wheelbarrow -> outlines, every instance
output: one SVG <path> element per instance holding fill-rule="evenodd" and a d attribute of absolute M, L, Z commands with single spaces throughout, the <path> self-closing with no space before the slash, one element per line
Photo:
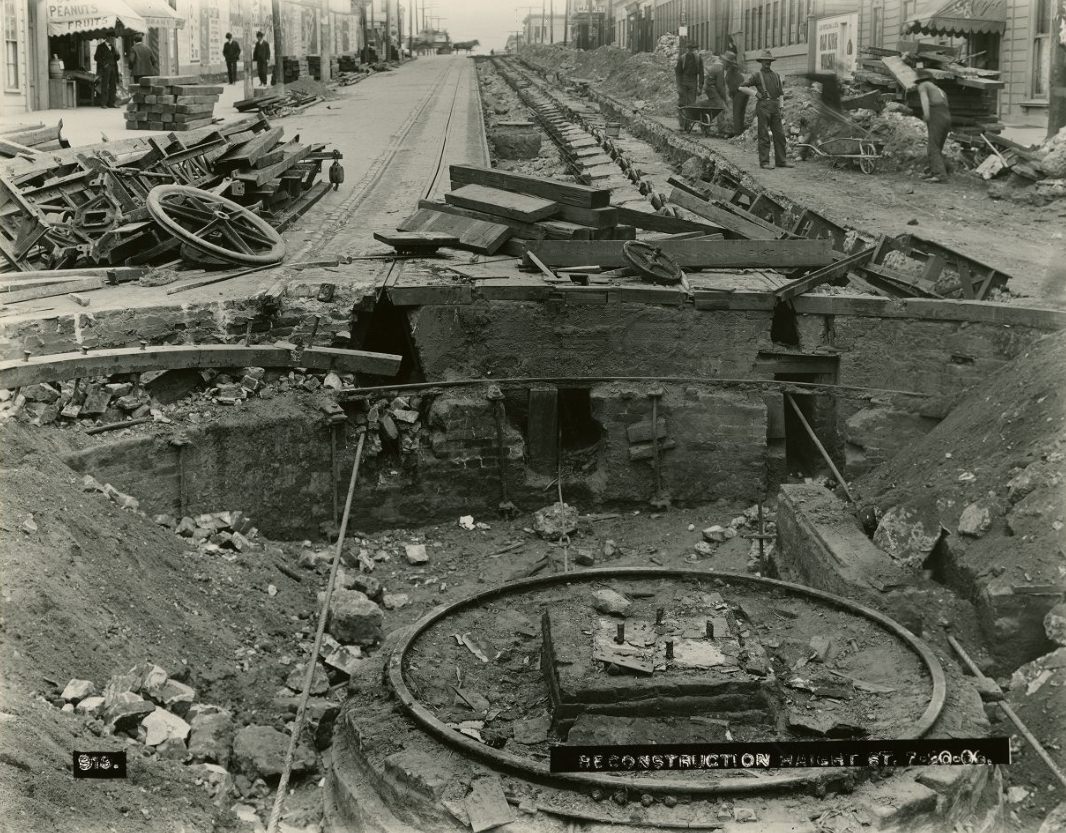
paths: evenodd
<path fill-rule="evenodd" d="M 699 125 L 704 135 L 708 135 L 715 121 L 724 108 L 717 106 L 712 106 L 704 104 L 693 104 L 679 107 L 679 122 L 683 132 L 690 132 L 693 126 Z"/>
<path fill-rule="evenodd" d="M 876 162 L 883 157 L 884 143 L 863 137 L 850 137 L 838 136 L 812 143 L 797 143 L 796 147 L 801 149 L 801 158 L 806 158 L 810 153 L 838 162 L 855 162 L 864 174 L 873 174 L 876 169 Z"/>

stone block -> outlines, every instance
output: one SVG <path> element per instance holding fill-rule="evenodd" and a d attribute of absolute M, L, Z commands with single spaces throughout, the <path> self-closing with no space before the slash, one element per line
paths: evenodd
<path fill-rule="evenodd" d="M 216 763 L 225 767 L 229 765 L 234 734 L 234 727 L 232 717 L 228 711 L 220 710 L 214 713 L 199 713 L 191 718 L 188 742 L 188 752 L 197 761 Z"/>
<path fill-rule="evenodd" d="M 631 607 L 633 603 L 622 594 L 610 588 L 600 588 L 593 593 L 593 606 L 597 611 L 611 615 L 624 617 Z"/>
<path fill-rule="evenodd" d="M 243 728 L 237 733 L 234 741 L 232 758 L 236 769 L 253 779 L 261 777 L 267 779 L 279 777 L 283 769 L 289 743 L 289 736 L 267 726 L 251 725 Z M 304 746 L 298 744 L 293 761 L 292 772 L 297 774 L 311 770 L 315 764 L 314 755 Z"/>
<path fill-rule="evenodd" d="M 89 696 L 77 703 L 75 707 L 76 713 L 94 717 L 101 714 L 104 706 L 105 698 L 101 696 Z"/>
<path fill-rule="evenodd" d="M 386 772 L 402 784 L 433 800 L 440 800 L 449 782 L 441 773 L 440 762 L 427 753 L 411 749 L 406 749 L 386 757 L 384 763 Z"/>
<path fill-rule="evenodd" d="M 162 708 L 157 707 L 152 713 L 144 717 L 140 724 L 146 731 L 145 744 L 149 746 L 157 746 L 167 741 L 176 739 L 183 742 L 188 737 L 190 730 L 190 725 L 180 717 Z"/>
<path fill-rule="evenodd" d="M 329 618 L 329 633 L 342 643 L 361 646 L 374 644 L 381 641 L 382 635 L 383 612 L 380 607 L 361 592 L 353 590 L 336 590 L 333 595 Z"/>
<path fill-rule="evenodd" d="M 405 544 L 405 550 L 408 563 L 414 565 L 419 565 L 428 562 L 429 558 L 425 544 Z"/>
<path fill-rule="evenodd" d="M 75 679 L 71 679 L 64 688 L 61 697 L 64 701 L 77 703 L 85 698 L 96 694 L 96 688 L 93 682 L 88 680 Z"/>

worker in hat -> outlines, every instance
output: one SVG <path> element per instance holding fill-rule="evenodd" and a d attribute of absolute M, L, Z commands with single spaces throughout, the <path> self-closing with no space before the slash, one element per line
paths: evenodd
<path fill-rule="evenodd" d="M 930 182 L 939 183 L 946 181 L 948 175 L 942 151 L 951 127 L 952 121 L 947 96 L 933 81 L 928 71 L 923 70 L 918 73 L 917 86 L 924 118 L 927 125 L 928 142 L 927 151 L 929 174 L 925 179 Z"/>
<path fill-rule="evenodd" d="M 704 66 L 694 41 L 689 41 L 683 54 L 679 56 L 675 69 L 675 75 L 678 92 L 679 116 L 680 126 L 683 131 L 688 127 L 688 122 L 682 109 L 695 103 L 704 82 Z"/>
<path fill-rule="evenodd" d="M 743 73 L 738 63 L 736 53 L 730 50 L 723 54 L 721 60 L 724 70 L 726 88 L 732 105 L 733 136 L 743 133 L 745 126 L 745 119 L 748 102 L 748 96 L 738 91 L 745 81 Z"/>
<path fill-rule="evenodd" d="M 756 57 L 761 69 L 750 76 L 740 91 L 746 95 L 756 97 L 756 116 L 758 124 L 758 150 L 761 168 L 769 168 L 769 153 L 772 139 L 776 168 L 794 167 L 786 161 L 786 140 L 781 115 L 781 103 L 784 93 L 781 76 L 770 68 L 774 58 L 769 50 L 765 50 Z"/>

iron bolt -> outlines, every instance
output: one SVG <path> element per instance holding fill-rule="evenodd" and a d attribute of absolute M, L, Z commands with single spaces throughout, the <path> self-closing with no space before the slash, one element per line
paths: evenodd
<path fill-rule="evenodd" d="M 674 658 L 674 644 L 673 640 L 667 640 L 665 644 L 666 650 L 666 659 L 670 660 Z"/>
<path fill-rule="evenodd" d="M 625 624 L 621 623 L 617 625 L 615 641 L 618 644 L 623 644 L 625 641 Z"/>

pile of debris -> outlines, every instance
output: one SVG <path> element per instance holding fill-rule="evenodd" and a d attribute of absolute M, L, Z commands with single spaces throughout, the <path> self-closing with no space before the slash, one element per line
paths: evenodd
<path fill-rule="evenodd" d="M 286 225 L 324 194 L 329 184 L 316 182 L 324 159 L 330 158 L 324 144 L 304 145 L 295 140 L 282 145 L 282 128 L 273 128 L 263 116 L 257 116 L 196 133 L 185 140 L 174 134 L 121 143 L 83 147 L 58 154 L 24 153 L 0 166 L 4 206 L 0 210 L 0 270 L 22 272 L 39 269 L 158 263 L 174 258 L 184 242 L 154 218 L 147 205 L 151 189 L 161 185 L 190 186 L 247 206 L 259 206 L 259 216 L 276 228 Z"/>
<path fill-rule="evenodd" d="M 169 514 L 157 514 L 151 519 L 157 524 L 187 539 L 205 553 L 219 553 L 225 550 L 241 552 L 255 548 L 258 531 L 250 518 L 240 511 L 224 511 L 220 512 L 199 514 L 195 517 L 185 516 L 179 520 Z"/>
<path fill-rule="evenodd" d="M 988 194 L 994 199 L 1004 199 L 1039 206 L 1045 205 L 1055 200 L 1066 198 L 1066 127 L 1040 146 L 1027 148 L 999 136 L 989 135 L 985 137 L 992 152 L 977 169 L 977 173 L 985 180 L 997 180 L 989 185 Z"/>
<path fill-rule="evenodd" d="M 403 456 L 418 451 L 422 429 L 421 410 L 422 401 L 420 397 L 397 397 L 391 400 L 381 398 L 368 407 L 367 413 L 356 415 L 356 424 L 366 424 L 369 430 L 368 437 L 367 454 L 373 456 L 380 454 L 386 445 L 397 447 Z"/>
<path fill-rule="evenodd" d="M 132 98 L 126 109 L 126 128 L 133 130 L 163 130 L 186 131 L 206 126 L 212 122 L 214 108 L 223 90 L 221 86 L 201 85 L 198 76 L 146 76 L 140 80 L 139 87 L 133 88 Z"/>
<path fill-rule="evenodd" d="M 16 124 L 0 128 L 0 158 L 9 158 L 22 157 L 31 159 L 43 151 L 70 148 L 69 142 L 62 138 L 63 121 L 61 119 L 55 127 L 47 127 L 42 123 L 31 125 L 20 125 Z"/>
<path fill-rule="evenodd" d="M 280 117 L 303 111 L 314 104 L 323 100 L 323 96 L 289 88 L 281 92 L 271 91 L 265 94 L 235 102 L 234 107 L 241 112 L 259 112 L 271 117 Z"/>
<path fill-rule="evenodd" d="M 919 71 L 928 73 L 947 96 L 955 134 L 971 133 L 975 136 L 983 132 L 1000 131 L 1003 126 L 997 122 L 996 92 L 1005 86 L 998 71 L 967 66 L 960 62 L 959 49 L 940 44 L 900 41 L 899 50 L 871 47 L 863 48 L 862 69 L 855 73 L 856 78 L 879 89 L 888 91 L 896 98 L 907 102 L 915 110 L 921 110 L 915 86 Z"/>

